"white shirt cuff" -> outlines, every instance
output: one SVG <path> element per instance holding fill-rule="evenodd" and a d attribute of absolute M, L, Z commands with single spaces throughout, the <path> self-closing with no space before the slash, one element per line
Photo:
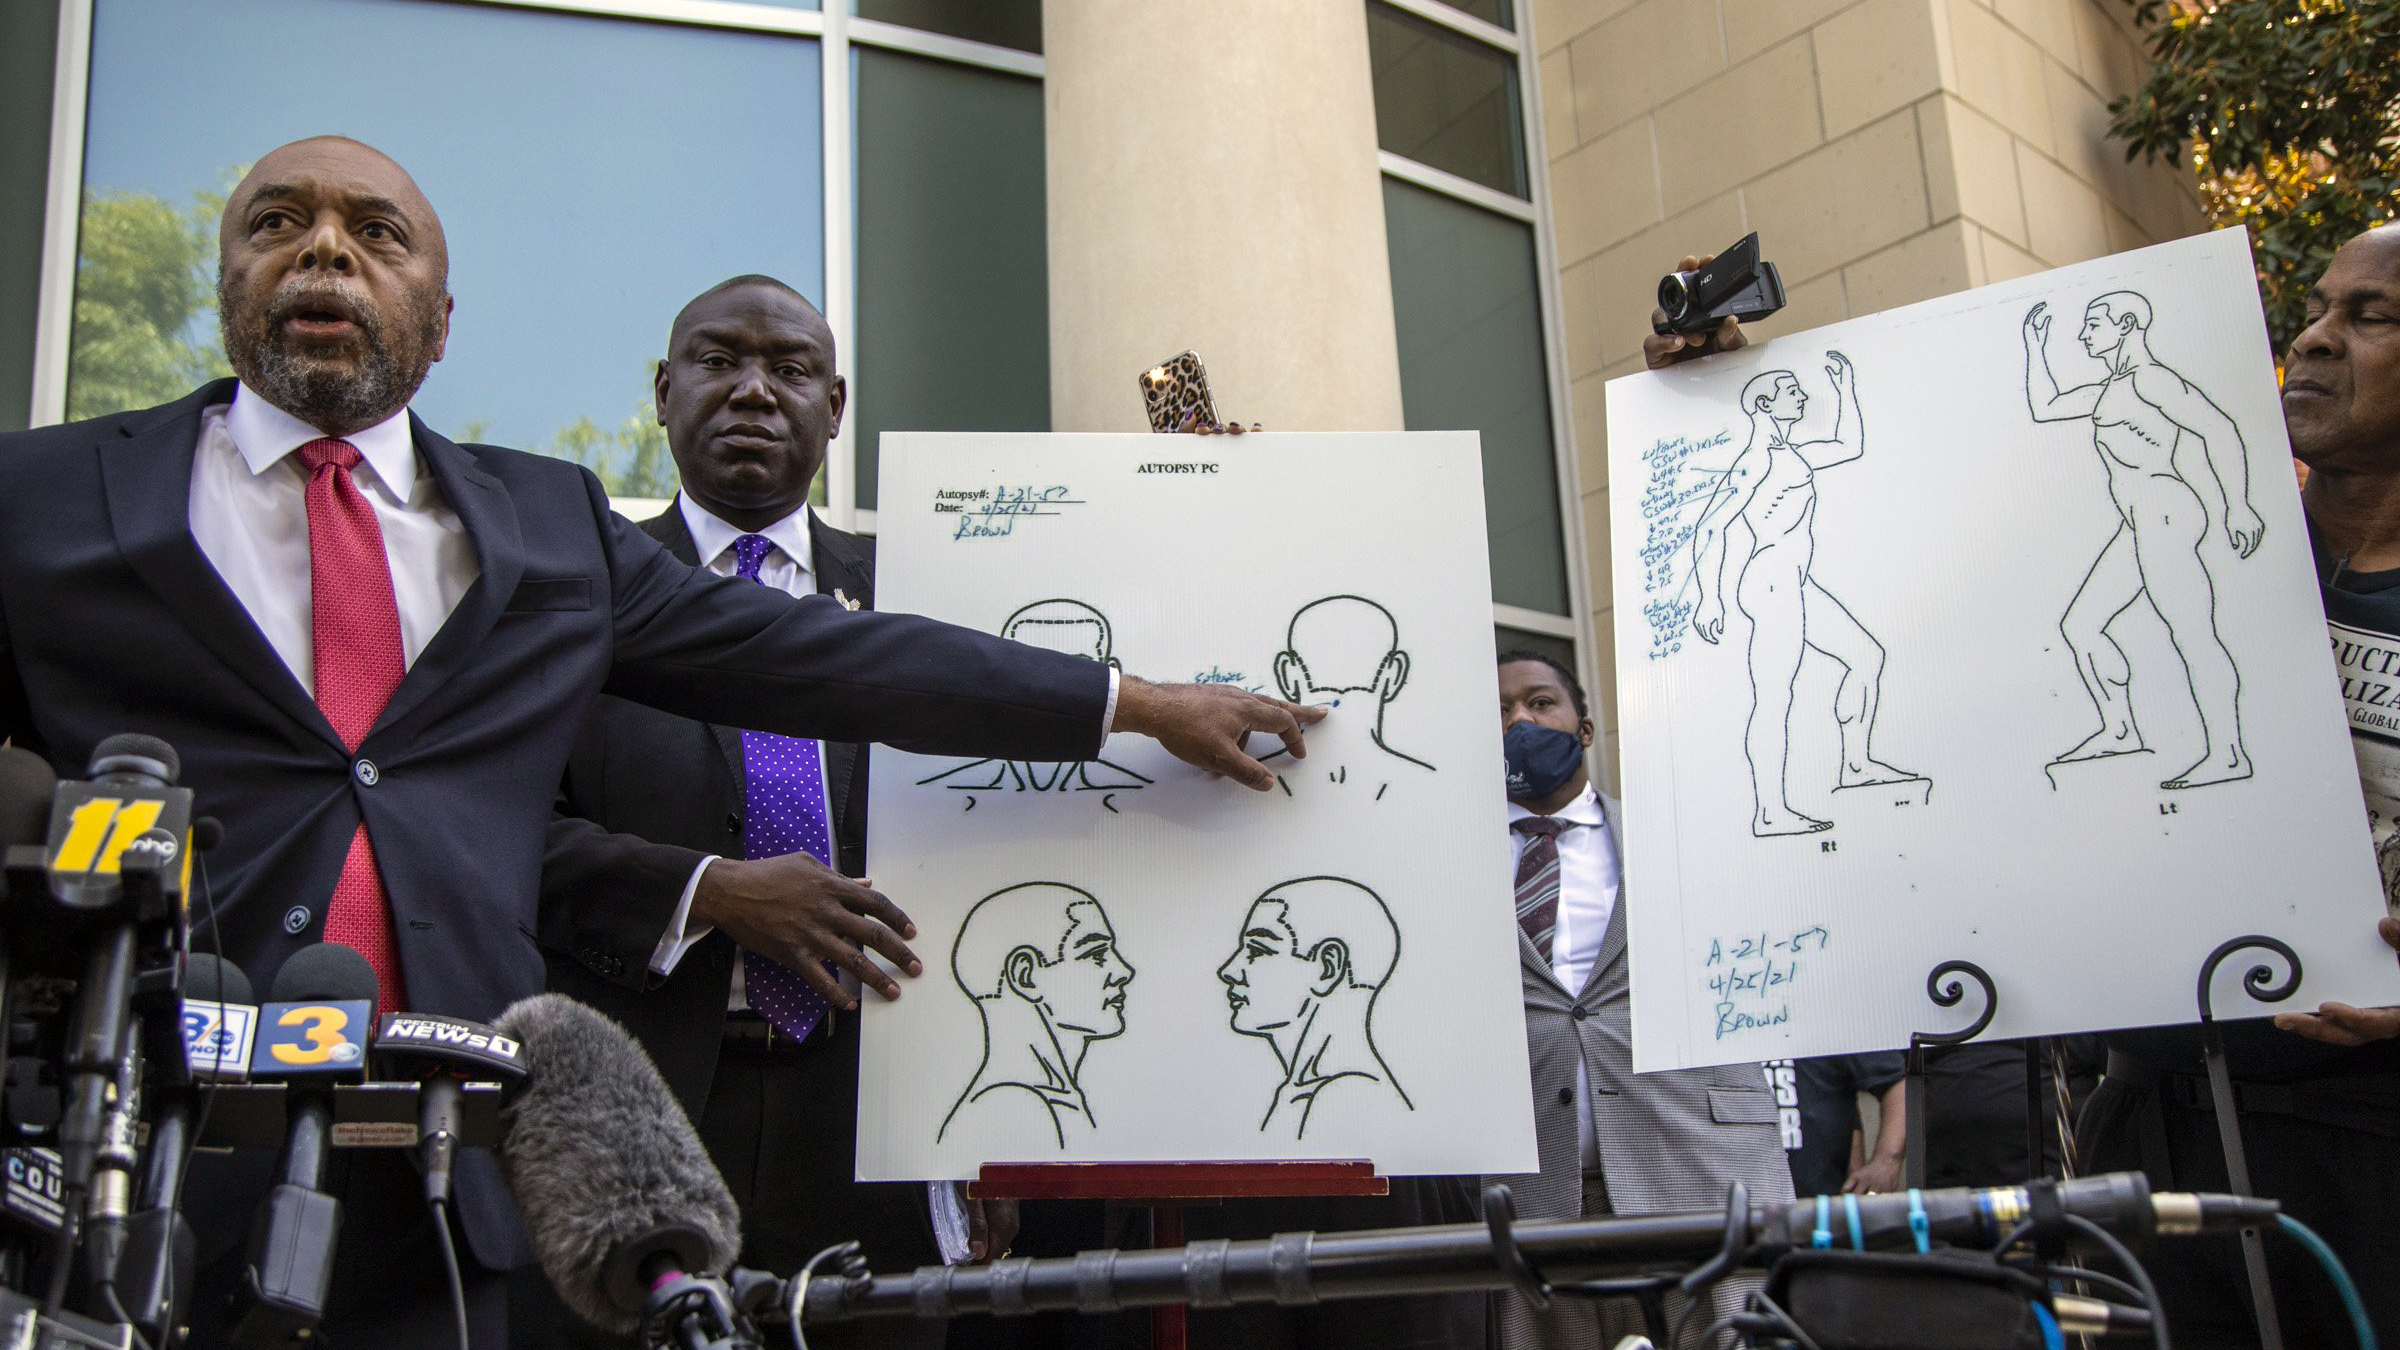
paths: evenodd
<path fill-rule="evenodd" d="M 1113 733 L 1120 688 L 1120 671 L 1112 665 L 1108 670 L 1109 688 L 1102 724 L 1102 734 L 1104 739 Z"/>
<path fill-rule="evenodd" d="M 954 1265 L 966 1262 L 970 1255 L 969 1221 L 964 1208 L 964 1183 L 951 1181 L 927 1182 L 931 1216 L 940 1254 L 945 1264 Z"/>
<path fill-rule="evenodd" d="M 669 976 L 690 947 L 713 932 L 713 926 L 705 925 L 688 932 L 691 907 L 700 881 L 710 864 L 718 860 L 719 855 L 710 855 L 702 860 L 694 869 L 682 893 L 673 916 L 654 952 L 649 965 L 650 972 L 661 977 Z"/>

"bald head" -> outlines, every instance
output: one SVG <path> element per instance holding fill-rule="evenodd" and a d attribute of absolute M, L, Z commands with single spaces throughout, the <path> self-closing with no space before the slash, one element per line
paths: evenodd
<path fill-rule="evenodd" d="M 668 351 L 680 350 L 683 337 L 692 325 L 728 310 L 756 306 L 756 299 L 745 307 L 744 298 L 756 296 L 766 300 L 769 305 L 790 315 L 794 321 L 812 330 L 820 342 L 830 365 L 833 359 L 833 338 L 820 310 L 803 294 L 777 278 L 763 274 L 743 274 L 726 279 L 702 291 L 678 311 L 671 326 Z"/>
<path fill-rule="evenodd" d="M 303 138 L 275 148 L 259 159 L 230 194 L 220 225 L 220 259 L 253 208 L 263 202 L 290 199 L 307 187 L 340 183 L 367 199 L 362 204 L 383 206 L 414 234 L 419 247 L 431 252 L 446 284 L 447 252 L 445 235 L 435 210 L 407 170 L 380 150 L 348 137 L 330 134 Z"/>
<path fill-rule="evenodd" d="M 409 174 L 382 152 L 346 137 L 319 136 L 281 146 L 261 158 L 229 197 L 220 228 L 219 317 L 227 360 L 248 387 L 325 435 L 344 436 L 386 420 L 404 409 L 446 346 L 449 312 L 446 241 L 434 210 Z"/>

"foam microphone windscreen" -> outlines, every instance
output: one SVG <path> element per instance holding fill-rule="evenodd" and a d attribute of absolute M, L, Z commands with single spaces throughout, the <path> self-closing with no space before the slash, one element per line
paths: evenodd
<path fill-rule="evenodd" d="M 180 768 L 179 757 L 170 744 L 159 738 L 137 733 L 122 733 L 105 738 L 95 748 L 88 762 L 87 774 L 94 779 L 111 772 L 133 772 L 157 778 L 172 784 L 179 778 Z"/>
<path fill-rule="evenodd" d="M 18 844 L 41 844 L 46 842 L 57 777 L 44 758 L 19 746 L 0 747 L 0 847 Z"/>
<path fill-rule="evenodd" d="M 502 1108 L 499 1161 L 542 1267 L 568 1307 L 594 1325 L 622 1335 L 638 1331 L 652 1257 L 667 1256 L 690 1274 L 721 1274 L 739 1254 L 739 1211 L 688 1120 L 646 1053 L 621 1026 L 602 1014 L 561 994 L 543 994 L 513 1004 L 495 1023 L 496 1029 L 521 1043 L 528 1076 L 520 1092 Z"/>
<path fill-rule="evenodd" d="M 184 995 L 186 999 L 247 1005 L 253 1003 L 253 988 L 244 971 L 215 953 L 191 953 L 187 959 Z"/>
<path fill-rule="evenodd" d="M 378 984 L 372 967 L 358 950 L 341 943 L 321 942 L 301 949 L 285 961 L 272 980 L 270 1001 L 278 1003 L 360 1001 L 372 1003 L 378 998 Z"/>

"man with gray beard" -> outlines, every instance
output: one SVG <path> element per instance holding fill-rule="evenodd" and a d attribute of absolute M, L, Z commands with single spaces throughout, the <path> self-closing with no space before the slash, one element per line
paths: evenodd
<path fill-rule="evenodd" d="M 1263 792 L 1275 779 L 1243 746 L 1253 731 L 1278 737 L 1296 754 L 1315 711 L 1217 686 L 1154 685 L 1093 662 L 910 616 L 865 612 L 690 568 L 610 510 L 595 478 L 571 463 L 439 437 L 406 408 L 448 336 L 447 247 L 438 217 L 405 170 L 370 146 L 319 136 L 270 151 L 231 193 L 220 230 L 220 290 L 225 349 L 237 374 L 169 405 L 0 437 L 0 736 L 45 754 L 63 774 L 79 777 L 95 744 L 128 730 L 162 737 L 177 750 L 198 812 L 222 822 L 194 943 L 219 950 L 265 991 L 289 956 L 320 941 L 355 946 L 376 972 L 381 1007 L 489 1020 L 545 983 L 536 932 L 538 880 L 552 803 L 582 717 L 601 690 L 704 722 L 845 742 L 885 741 L 930 754 L 1053 762 L 1092 757 L 1111 731 L 1153 735 L 1184 760 Z M 450 1210 L 439 1218 L 410 1164 L 391 1151 L 337 1150 L 324 1181 L 345 1212 L 319 1341 L 344 1348 L 449 1344 L 455 1340 L 437 1222 L 457 1230 L 471 1345 L 494 1350 L 506 1343 L 503 1272 L 528 1261 L 527 1242 L 489 1155 L 461 1153 Z M 196 1346 L 221 1345 L 267 1157 L 197 1158 L 183 1206 L 201 1240 L 201 1288 L 182 1303 Z"/>

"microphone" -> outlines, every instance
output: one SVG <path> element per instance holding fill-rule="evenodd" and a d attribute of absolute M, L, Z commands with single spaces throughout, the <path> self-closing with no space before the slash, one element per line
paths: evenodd
<path fill-rule="evenodd" d="M 520 1043 L 484 1024 L 431 1014 L 396 1013 L 385 1016 L 377 1037 L 376 1052 L 389 1077 L 414 1078 L 419 1082 L 419 1157 L 428 1204 L 445 1207 L 450 1199 L 453 1163 L 461 1131 L 461 1084 L 467 1080 L 516 1084 L 526 1076 Z"/>
<path fill-rule="evenodd" d="M 168 1092 L 150 1129 L 148 1168 L 139 1194 L 139 1207 L 126 1226 L 123 1257 L 115 1276 L 125 1318 L 152 1339 L 164 1339 L 182 1299 L 192 1286 L 197 1257 L 195 1235 L 178 1207 L 192 1142 L 193 1100 L 189 1089 Z M 246 1079 L 258 1014 L 249 980 L 239 967 L 210 952 L 189 955 L 184 982 L 182 1027 L 187 1061 L 195 1081 L 239 1081 Z"/>
<path fill-rule="evenodd" d="M 0 748 L 0 848 L 42 844 L 46 838 L 52 800 L 58 781 L 46 759 L 17 745 Z"/>
<path fill-rule="evenodd" d="M 499 1161 L 541 1266 L 567 1306 L 595 1326 L 624 1336 L 639 1331 L 654 1282 L 679 1273 L 720 1275 L 740 1251 L 740 1219 L 735 1203 L 677 1102 L 648 1057 L 622 1027 L 598 1012 L 563 995 L 543 994 L 509 1006 L 495 1025 L 502 1034 L 521 1043 L 528 1072 L 523 1090 L 503 1108 Z"/>
<path fill-rule="evenodd" d="M 22 870 L 39 878 L 47 864 L 40 850 L 45 839 L 58 779 L 46 760 L 21 746 L 0 747 L 0 850 L 28 847 L 36 856 L 26 859 Z M 47 1148 L 11 1147 L 0 1151 L 0 1213 L 31 1237 L 56 1236 L 63 1224 L 64 1174 L 59 1153 Z M 9 976 L 7 944 L 0 942 L 0 1083 L 6 1078 Z M 0 873 L 0 901 L 8 901 L 12 881 Z M 47 887 L 29 883 L 28 902 L 36 892 L 47 899 Z"/>
<path fill-rule="evenodd" d="M 237 1292 L 233 1344 L 252 1347 L 303 1345 L 312 1339 L 323 1314 L 340 1226 L 340 1202 L 321 1189 L 332 1124 L 334 1083 L 363 1079 L 367 1035 L 378 990 L 373 970 L 359 952 L 339 943 L 319 943 L 294 954 L 275 975 L 273 1000 L 259 1009 L 258 1045 L 251 1064 L 251 1076 L 286 1078 L 287 1135 L 276 1166 L 279 1177 L 254 1216 L 242 1285 Z"/>

